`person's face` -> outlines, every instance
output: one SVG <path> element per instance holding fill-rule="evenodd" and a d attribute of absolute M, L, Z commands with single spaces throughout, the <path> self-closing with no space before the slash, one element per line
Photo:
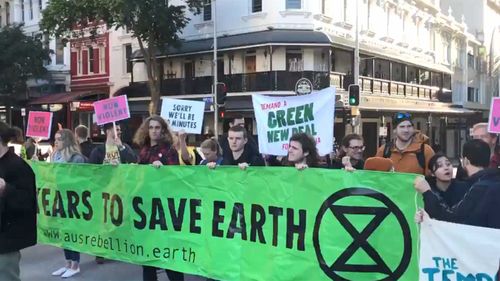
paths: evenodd
<path fill-rule="evenodd" d="M 230 122 L 230 127 L 238 126 L 245 127 L 245 122 L 244 118 L 237 118 L 232 122 Z"/>
<path fill-rule="evenodd" d="M 152 142 L 153 141 L 157 141 L 161 139 L 162 137 L 162 126 L 160 122 L 154 120 L 150 120 L 149 125 L 149 136 Z"/>
<path fill-rule="evenodd" d="M 213 162 L 217 161 L 217 151 L 214 151 L 208 148 L 201 148 L 201 150 L 204 156 L 208 163 L 209 162 Z"/>
<path fill-rule="evenodd" d="M 231 151 L 236 152 L 242 151 L 243 150 L 246 143 L 247 143 L 247 139 L 245 138 L 244 137 L 244 133 L 242 132 L 237 132 L 229 131 L 228 134 L 228 140 L 230 147 Z"/>
<path fill-rule="evenodd" d="M 346 155 L 353 159 L 357 160 L 361 160 L 363 159 L 363 155 L 365 148 L 363 141 L 359 140 L 351 140 L 349 146 L 344 148 Z"/>
<path fill-rule="evenodd" d="M 115 139 L 114 129 L 112 128 L 110 128 L 106 130 L 107 138 L 110 139 Z M 122 135 L 121 127 L 118 125 L 116 125 L 116 131 L 119 139 L 121 139 L 121 133 Z"/>
<path fill-rule="evenodd" d="M 480 127 L 473 130 L 472 135 L 473 139 L 480 139 L 484 141 L 491 147 L 492 147 L 495 145 L 496 141 L 496 137 L 492 137 L 490 133 L 488 132 L 487 131 L 485 127 Z"/>
<path fill-rule="evenodd" d="M 437 159 L 436 164 L 436 169 L 433 173 L 433 174 L 438 180 L 444 182 L 450 182 L 453 176 L 453 167 L 451 163 L 447 157 L 441 157 Z"/>
<path fill-rule="evenodd" d="M 288 161 L 292 163 L 299 163 L 303 161 L 306 156 L 307 158 L 308 153 L 304 153 L 303 148 L 301 143 L 297 141 L 290 141 L 289 145 L 288 154 Z"/>
<path fill-rule="evenodd" d="M 61 134 L 57 133 L 56 132 L 55 137 L 54 146 L 56 150 L 61 150 L 65 147 L 64 146 Z"/>
<path fill-rule="evenodd" d="M 395 130 L 396 130 L 396 134 L 397 138 L 404 142 L 408 142 L 414 135 L 414 128 L 411 122 L 407 120 L 403 121 L 404 122 L 399 123 Z"/>

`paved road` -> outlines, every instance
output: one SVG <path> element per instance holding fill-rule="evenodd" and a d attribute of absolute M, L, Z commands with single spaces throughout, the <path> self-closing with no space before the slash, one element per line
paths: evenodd
<path fill-rule="evenodd" d="M 61 249 L 49 246 L 42 245 L 38 245 L 22 251 L 21 268 L 21 280 L 26 281 L 49 281 L 62 280 L 62 278 L 50 276 L 52 272 L 64 265 L 64 255 Z M 142 270 L 141 266 L 115 261 L 107 261 L 101 265 L 96 264 L 93 256 L 82 254 L 80 266 L 81 270 L 80 274 L 65 280 L 72 281 L 129 281 L 142 280 Z M 186 281 L 205 281 L 205 278 L 194 276 L 187 276 Z M 168 280 L 164 271 L 159 274 L 159 280 L 164 281 Z"/>

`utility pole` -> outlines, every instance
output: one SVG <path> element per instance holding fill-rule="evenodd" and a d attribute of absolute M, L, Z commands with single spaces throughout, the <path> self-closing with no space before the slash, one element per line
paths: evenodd
<path fill-rule="evenodd" d="M 212 66 L 213 72 L 213 98 L 212 96 L 214 111 L 214 132 L 216 140 L 218 140 L 219 133 L 218 130 L 218 123 L 219 119 L 218 115 L 217 92 L 218 75 L 217 62 L 217 21 L 216 4 L 216 0 L 212 0 L 212 4 L 213 34 L 213 68 Z"/>

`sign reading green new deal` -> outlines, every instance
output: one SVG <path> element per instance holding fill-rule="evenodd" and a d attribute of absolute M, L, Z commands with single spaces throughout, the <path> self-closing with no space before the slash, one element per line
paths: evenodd
<path fill-rule="evenodd" d="M 148 165 L 91 165 L 32 163 L 37 178 L 38 210 L 38 242 L 112 259 L 164 268 L 222 280 L 336 280 L 371 281 L 391 280 L 418 281 L 416 246 L 418 236 L 413 217 L 415 213 L 413 183 L 415 175 L 358 171 L 351 173 L 339 170 L 313 169 L 298 171 L 293 168 L 251 167 L 243 172 L 236 167 L 220 167 L 213 171 L 203 166 L 186 167 L 180 166 L 155 168 Z"/>
<path fill-rule="evenodd" d="M 293 134 L 301 132 L 307 133 L 315 138 L 320 155 L 326 155 L 332 151 L 333 143 L 333 132 L 335 101 L 335 87 L 330 87 L 308 95 L 298 96 L 289 96 L 275 97 L 259 95 L 252 95 L 253 103 L 257 124 L 259 140 L 259 152 L 272 155 L 287 155 L 289 140 Z"/>

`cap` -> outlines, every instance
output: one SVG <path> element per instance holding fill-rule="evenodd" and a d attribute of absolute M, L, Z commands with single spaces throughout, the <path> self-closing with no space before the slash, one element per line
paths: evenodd
<path fill-rule="evenodd" d="M 408 121 L 413 124 L 412 117 L 410 113 L 404 112 L 399 112 L 394 115 L 392 120 L 392 124 L 394 128 L 398 126 L 401 122 L 406 121 Z"/>

